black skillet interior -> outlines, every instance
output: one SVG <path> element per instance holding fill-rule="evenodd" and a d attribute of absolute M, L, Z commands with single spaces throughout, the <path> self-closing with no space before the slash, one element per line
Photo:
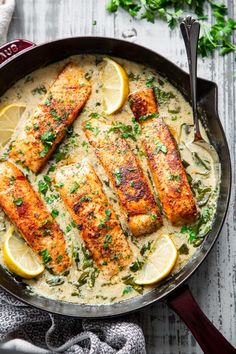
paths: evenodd
<path fill-rule="evenodd" d="M 195 271 L 205 258 L 219 235 L 227 211 L 231 187 L 231 168 L 229 151 L 225 135 L 218 116 L 217 107 L 217 86 L 212 82 L 201 79 L 198 79 L 199 108 L 203 111 L 209 131 L 209 138 L 219 154 L 222 170 L 220 193 L 215 219 L 212 230 L 207 236 L 202 245 L 188 264 L 178 274 L 169 278 L 157 287 L 148 293 L 123 302 L 107 305 L 79 305 L 57 301 L 31 294 L 22 282 L 16 280 L 2 268 L 0 268 L 0 286 L 23 301 L 38 308 L 54 313 L 70 316 L 92 318 L 97 318 L 122 315 L 134 311 L 163 298 L 168 295 L 189 278 L 191 274 Z M 123 58 L 141 63 L 151 67 L 169 80 L 185 97 L 189 102 L 190 92 L 188 75 L 172 63 L 149 49 L 127 42 L 108 38 L 88 37 L 76 37 L 50 42 L 36 47 L 18 55 L 0 69 L 0 96 L 16 81 L 38 68 L 75 54 L 104 54 Z"/>

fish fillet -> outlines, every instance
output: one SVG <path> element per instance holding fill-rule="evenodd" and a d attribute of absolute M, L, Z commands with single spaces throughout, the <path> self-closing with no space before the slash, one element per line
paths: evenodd
<path fill-rule="evenodd" d="M 123 233 L 113 210 L 102 189 L 102 185 L 95 172 L 92 166 L 85 159 L 79 164 L 74 164 L 62 167 L 55 173 L 55 182 L 59 185 L 58 189 L 65 204 L 73 220 L 81 231 L 82 237 L 86 245 L 98 267 L 105 275 L 113 276 L 130 263 L 132 254 L 126 237 Z"/>
<path fill-rule="evenodd" d="M 187 177 L 185 170 L 182 164 L 180 155 L 175 140 L 167 126 L 158 114 L 158 106 L 152 89 L 144 89 L 133 93 L 129 96 L 130 102 L 130 106 L 135 118 L 142 125 L 142 132 L 141 136 L 143 147 L 147 155 L 149 167 L 151 171 L 164 212 L 169 221 L 174 225 L 179 226 L 185 224 L 190 224 L 195 222 L 197 217 L 197 208 Z"/>
<path fill-rule="evenodd" d="M 66 243 L 62 232 L 59 227 L 45 207 L 42 201 L 23 174 L 15 165 L 10 162 L 2 162 L 0 165 L 0 205 L 10 220 L 16 227 L 29 246 L 38 254 L 46 265 L 55 273 L 60 273 L 69 267 L 70 263 L 70 260 L 66 251 Z"/>
<path fill-rule="evenodd" d="M 156 231 L 162 224 L 160 213 L 151 190 L 141 167 L 133 152 L 126 141 L 118 133 L 113 131 L 112 126 L 108 124 L 100 119 L 95 119 L 86 123 L 84 126 L 85 133 L 90 143 L 95 149 L 95 151 L 108 176 L 119 199 L 121 207 L 127 216 L 128 220 L 128 225 L 132 233 L 136 236 L 142 235 Z"/>
<path fill-rule="evenodd" d="M 10 155 L 11 158 L 27 167 L 37 174 L 42 168 L 56 147 L 58 143 L 62 140 L 66 133 L 66 128 L 71 125 L 88 100 L 91 92 L 91 85 L 84 77 L 84 73 L 77 64 L 68 63 L 52 84 L 43 100 L 38 105 L 34 113 L 27 123 L 25 128 L 12 144 Z"/>

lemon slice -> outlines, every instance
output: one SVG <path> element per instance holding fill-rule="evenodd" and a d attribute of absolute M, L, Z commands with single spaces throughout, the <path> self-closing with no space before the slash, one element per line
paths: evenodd
<path fill-rule="evenodd" d="M 171 239 L 168 235 L 164 235 L 159 238 L 155 243 L 153 252 L 149 256 L 147 261 L 144 265 L 140 272 L 135 281 L 137 284 L 144 285 L 152 284 L 158 282 L 164 278 L 168 276 L 175 264 L 177 257 L 177 251 L 175 245 Z"/>
<path fill-rule="evenodd" d="M 123 67 L 114 61 L 108 58 L 104 58 L 105 65 L 103 69 L 102 75 L 103 89 L 102 87 L 103 96 L 103 100 L 104 112 L 109 115 L 115 112 L 122 107 L 126 100 L 128 96 L 129 92 L 129 82 L 128 77 Z"/>
<path fill-rule="evenodd" d="M 5 106 L 0 112 L 0 147 L 2 147 L 8 142 L 18 123 L 26 107 L 24 104 L 19 104 L 15 103 Z"/>
<path fill-rule="evenodd" d="M 5 264 L 10 271 L 25 279 L 30 279 L 35 277 L 40 274 L 44 271 L 44 267 L 38 260 L 37 256 L 25 242 L 25 241 L 14 233 L 14 228 L 10 227 L 6 233 L 4 242 L 3 247 L 3 259 Z"/>

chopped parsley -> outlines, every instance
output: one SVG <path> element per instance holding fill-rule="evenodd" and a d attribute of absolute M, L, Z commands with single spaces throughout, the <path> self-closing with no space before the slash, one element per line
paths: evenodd
<path fill-rule="evenodd" d="M 59 211 L 56 209 L 52 209 L 51 214 L 53 218 L 55 218 L 59 215 Z"/>
<path fill-rule="evenodd" d="M 47 92 L 47 90 L 45 86 L 43 85 L 41 85 L 35 88 L 31 91 L 33 95 L 40 94 L 38 95 L 46 94 Z"/>
<path fill-rule="evenodd" d="M 17 206 L 21 206 L 23 202 L 22 198 L 18 197 L 20 198 L 14 199 L 14 204 Z"/>
<path fill-rule="evenodd" d="M 109 228 L 106 223 L 110 220 L 111 215 L 111 211 L 110 209 L 106 209 L 105 212 L 106 217 L 102 220 L 100 221 L 98 227 L 101 228 Z"/>
<path fill-rule="evenodd" d="M 189 249 L 187 245 L 188 244 L 183 243 L 185 244 L 182 244 L 180 248 L 178 250 L 180 254 L 188 255 L 189 253 Z"/>
<path fill-rule="evenodd" d="M 157 219 L 157 215 L 155 214 L 150 213 L 149 215 L 151 219 L 151 220 L 155 221 Z"/>
<path fill-rule="evenodd" d="M 181 178 L 180 175 L 175 175 L 171 174 L 170 176 L 169 174 L 168 180 L 175 181 L 180 181 Z"/>
<path fill-rule="evenodd" d="M 107 138 L 110 132 L 119 133 L 125 139 L 131 138 L 130 139 L 134 140 L 132 141 L 136 141 L 136 137 L 141 134 L 141 126 L 134 120 L 136 119 L 132 119 L 133 127 L 131 124 L 127 125 L 121 122 L 112 122 L 112 126 L 107 132 Z"/>
<path fill-rule="evenodd" d="M 88 196 L 84 196 L 79 200 L 82 202 L 83 202 L 86 201 L 84 202 L 88 201 L 92 201 L 92 197 Z"/>
<path fill-rule="evenodd" d="M 122 294 L 124 295 L 128 294 L 133 291 L 133 287 L 131 285 L 127 285 L 124 289 Z"/>
<path fill-rule="evenodd" d="M 105 236 L 104 245 L 103 246 L 105 250 L 109 249 L 109 245 L 111 244 L 112 240 L 112 236 L 110 234 L 106 234 Z"/>
<path fill-rule="evenodd" d="M 113 172 L 113 173 L 115 176 L 116 185 L 118 186 L 121 185 L 122 179 L 122 177 L 120 169 L 119 168 L 114 171 Z"/>
<path fill-rule="evenodd" d="M 130 270 L 133 272 L 136 272 L 142 268 L 144 264 L 144 262 L 140 261 L 137 257 L 137 260 L 133 262 L 130 266 Z"/>
<path fill-rule="evenodd" d="M 58 255 L 56 259 L 58 264 L 60 264 L 62 261 L 63 257 L 64 256 L 60 255 L 59 256 Z"/>
<path fill-rule="evenodd" d="M 151 249 L 151 246 L 153 242 L 153 240 L 149 241 L 148 242 L 148 243 L 143 245 L 140 251 L 140 253 L 142 256 L 148 251 Z"/>
<path fill-rule="evenodd" d="M 45 195 L 48 190 L 48 183 L 41 180 L 39 180 L 38 183 L 38 191 L 43 194 Z"/>
<path fill-rule="evenodd" d="M 79 184 L 75 181 L 74 181 L 72 186 L 70 190 L 70 191 L 71 194 L 75 193 L 78 189 L 79 188 Z"/>
<path fill-rule="evenodd" d="M 15 176 L 11 176 L 9 179 L 9 185 L 13 185 L 16 179 L 16 177 Z"/>
<path fill-rule="evenodd" d="M 148 119 L 154 118 L 158 118 L 159 116 L 159 114 L 157 113 L 149 113 L 151 114 L 144 115 L 139 117 L 139 121 L 144 121 Z"/>
<path fill-rule="evenodd" d="M 154 76 L 150 76 L 147 80 L 146 82 L 146 86 L 150 88 L 151 87 L 153 86 L 153 82 L 155 78 Z"/>
<path fill-rule="evenodd" d="M 164 152 L 162 153 L 166 154 L 168 150 L 166 145 L 158 142 L 156 141 L 154 141 L 155 146 L 156 144 L 155 152 L 156 154 L 160 152 Z"/>
<path fill-rule="evenodd" d="M 98 127 L 92 127 L 91 122 L 87 122 L 85 125 L 85 129 L 88 130 L 92 131 L 93 132 L 96 137 L 99 133 L 100 132 Z"/>
<path fill-rule="evenodd" d="M 130 72 L 128 75 L 129 80 L 132 81 L 138 81 L 140 79 L 140 75 L 137 74 L 136 76 L 133 72 Z"/>
<path fill-rule="evenodd" d="M 162 90 L 156 86 L 154 87 L 153 88 L 154 92 L 156 97 L 159 104 L 162 104 L 167 102 L 171 99 L 176 97 L 175 96 L 172 92 L 167 92 L 163 90 Z"/>
<path fill-rule="evenodd" d="M 143 293 L 143 286 L 139 285 L 135 283 L 134 277 L 129 274 L 129 275 L 126 276 L 122 278 L 122 280 L 125 285 L 129 285 L 136 291 L 141 294 Z"/>
<path fill-rule="evenodd" d="M 45 250 L 39 251 L 39 255 L 41 255 L 44 263 L 45 264 L 49 263 L 52 259 L 52 258 L 49 253 L 48 249 L 43 249 Z"/>
<path fill-rule="evenodd" d="M 79 278 L 78 281 L 78 285 L 77 283 L 76 287 L 80 287 L 86 284 L 89 276 L 89 272 L 85 271 L 87 272 L 82 272 L 82 273 Z"/>
<path fill-rule="evenodd" d="M 40 137 L 42 138 L 40 138 L 44 146 L 44 149 L 40 152 L 40 156 L 43 157 L 48 153 L 50 147 L 52 146 L 53 142 L 56 138 L 56 136 L 54 132 L 50 129 L 49 129 Z"/>
<path fill-rule="evenodd" d="M 211 226 L 208 223 L 211 217 L 211 211 L 208 207 L 201 209 L 201 213 L 197 221 L 194 225 L 187 226 L 187 225 L 182 226 L 181 231 L 179 231 L 183 234 L 187 234 L 188 236 L 188 242 L 196 247 L 201 243 L 205 235 L 211 230 Z"/>
<path fill-rule="evenodd" d="M 94 119 L 96 119 L 100 117 L 101 116 L 97 113 L 93 112 L 88 116 Z"/>

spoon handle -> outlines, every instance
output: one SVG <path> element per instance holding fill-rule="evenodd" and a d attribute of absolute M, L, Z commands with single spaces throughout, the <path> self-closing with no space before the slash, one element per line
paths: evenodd
<path fill-rule="evenodd" d="M 199 124 L 197 109 L 197 53 L 198 41 L 200 29 L 200 24 L 194 19 L 190 16 L 189 16 L 184 19 L 180 25 L 181 32 L 184 40 L 187 54 L 189 68 L 190 80 L 191 94 L 194 123 L 195 134 L 194 141 L 202 139 L 200 131 Z"/>

